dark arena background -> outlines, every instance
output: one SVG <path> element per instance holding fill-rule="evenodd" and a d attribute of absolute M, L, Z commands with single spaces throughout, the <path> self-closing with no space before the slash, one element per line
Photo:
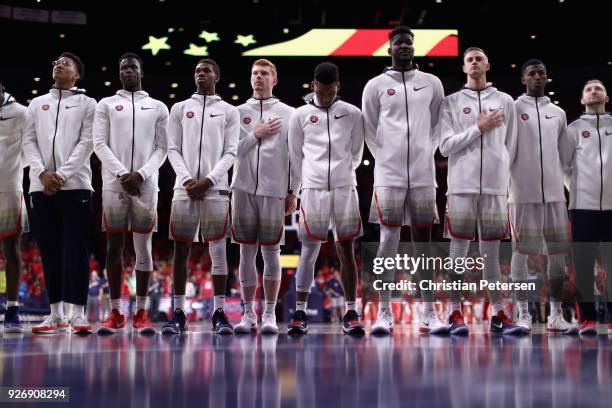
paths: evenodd
<path fill-rule="evenodd" d="M 288 337 L 286 327 L 295 308 L 295 274 L 302 246 L 297 238 L 298 212 L 286 218 L 285 245 L 281 247 L 282 280 L 276 311 L 280 333 L 276 335 L 219 336 L 211 333 L 210 321 L 213 310 L 211 264 L 206 245 L 195 244 L 188 264 L 187 307 L 190 331 L 179 336 L 140 336 L 129 331 L 113 336 L 58 334 L 34 335 L 30 329 L 49 313 L 41 256 L 33 236 L 26 232 L 21 239 L 22 274 L 19 289 L 20 313 L 24 334 L 0 334 L 0 406 L 55 406 L 64 402 L 76 407 L 322 407 L 326 406 L 555 407 L 612 407 L 612 343 L 608 335 L 605 296 L 606 270 L 598 263 L 597 273 L 599 336 L 553 336 L 546 333 L 548 310 L 545 256 L 530 256 L 530 277 L 538 291 L 529 299 L 534 321 L 532 334 L 520 337 L 493 337 L 488 330 L 490 315 L 486 294 L 478 292 L 464 300 L 465 319 L 472 329 L 469 337 L 421 335 L 417 328 L 420 305 L 418 293 L 397 293 L 393 302 L 395 329 L 391 336 L 370 336 L 378 298 L 368 282 L 361 244 L 379 242 L 379 225 L 367 223 L 373 191 L 374 160 L 366 147 L 356 176 L 364 235 L 356 241 L 355 252 L 361 276 L 358 285 L 358 309 L 367 335 L 357 338 L 341 334 L 342 305 L 332 289 L 339 280 L 339 262 L 332 241 L 323 245 L 315 267 L 315 279 L 308 306 L 311 328 L 305 337 Z M 317 64 L 327 60 L 339 65 L 341 99 L 360 107 L 364 85 L 392 62 L 386 52 L 387 30 L 403 24 L 415 31 L 415 61 L 421 70 L 439 77 L 448 96 L 466 84 L 461 68 L 463 50 L 473 45 L 485 49 L 492 67 L 486 79 L 515 99 L 526 91 L 521 82 L 521 65 L 531 57 L 544 61 L 548 72 L 547 97 L 566 112 L 569 124 L 585 110 L 579 101 L 585 81 L 595 78 L 612 87 L 612 54 L 610 44 L 610 16 L 606 2 L 568 0 L 516 1 L 267 1 L 188 1 L 168 0 L 116 1 L 0 1 L 0 82 L 19 103 L 27 106 L 33 98 L 47 93 L 53 84 L 51 63 L 65 50 L 77 54 L 85 64 L 85 78 L 77 85 L 98 101 L 120 90 L 118 59 L 124 52 L 135 52 L 143 58 L 143 89 L 169 107 L 195 93 L 193 71 L 200 58 L 213 58 L 222 70 L 216 93 L 236 107 L 251 97 L 250 70 L 255 59 L 268 58 L 277 66 L 279 80 L 273 95 L 292 107 L 302 106 Z M 175 174 L 168 160 L 160 169 L 157 233 L 153 237 L 156 289 L 149 314 L 158 329 L 171 317 L 173 241 L 167 239 Z M 106 236 L 101 230 L 102 184 L 100 160 L 92 153 L 93 209 L 90 226 L 91 278 L 86 315 L 94 328 L 109 315 L 109 294 L 105 288 Z M 239 323 L 243 310 L 238 272 L 240 248 L 227 237 L 228 280 L 225 309 L 231 323 Z M 434 226 L 432 241 L 444 251 L 443 229 L 447 186 L 447 160 L 436 152 L 437 206 L 441 223 Z M 135 302 L 134 250 L 127 239 L 124 259 L 123 310 L 133 310 Z M 15 390 L 50 390 L 63 388 L 64 396 L 46 399 L 32 392 L 26 400 L 15 401 Z M 511 242 L 503 242 L 500 258 L 503 281 L 510 281 Z M 5 257 L 0 251 L 0 312 L 6 305 Z M 564 317 L 574 324 L 578 318 L 574 305 L 564 303 Z M 440 295 L 435 306 L 442 320 L 447 320 L 445 295 Z M 27 201 L 30 174 L 24 169 L 24 192 Z M 260 284 L 264 264 L 260 254 L 257 261 Z M 402 228 L 402 241 L 410 241 L 410 229 Z M 474 270 L 471 277 L 478 280 L 483 271 Z M 512 309 L 512 294 L 508 293 L 508 306 Z M 263 294 L 259 287 L 257 310 Z"/>

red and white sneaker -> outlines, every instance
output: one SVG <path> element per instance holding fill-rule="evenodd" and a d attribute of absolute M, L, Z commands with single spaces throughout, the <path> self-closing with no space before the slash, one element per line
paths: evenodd
<path fill-rule="evenodd" d="M 152 335 L 156 333 L 156 331 L 154 327 L 150 321 L 147 313 L 145 309 L 139 309 L 133 317 L 132 321 L 133 325 L 133 330 L 140 334 L 148 335 Z"/>
<path fill-rule="evenodd" d="M 108 318 L 102 323 L 98 329 L 97 333 L 101 335 L 110 334 L 114 334 L 119 331 L 123 331 L 125 324 L 125 317 L 117 309 L 113 309 L 110 314 Z"/>
<path fill-rule="evenodd" d="M 81 334 L 90 334 L 92 331 L 92 327 L 85 316 L 79 315 L 73 316 L 70 320 L 70 324 L 72 333 Z"/>
<path fill-rule="evenodd" d="M 49 334 L 62 333 L 67 331 L 69 325 L 66 319 L 61 317 L 56 314 L 51 314 L 46 317 L 44 321 L 39 324 L 32 327 L 32 332 L 36 334 Z"/>
<path fill-rule="evenodd" d="M 587 335 L 592 336 L 597 335 L 597 333 L 596 322 L 591 320 L 586 320 L 580 323 L 580 327 L 579 334 L 582 335 Z"/>

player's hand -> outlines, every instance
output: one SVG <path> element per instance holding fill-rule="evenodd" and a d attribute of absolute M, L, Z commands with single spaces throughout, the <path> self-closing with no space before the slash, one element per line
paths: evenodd
<path fill-rule="evenodd" d="M 274 119 L 269 119 L 266 123 L 262 118 L 256 125 L 253 131 L 255 137 L 260 140 L 268 138 L 274 135 L 280 131 L 282 123 L 279 117 Z"/>
<path fill-rule="evenodd" d="M 64 183 L 62 179 L 56 172 L 50 171 L 45 171 L 40 174 L 39 178 L 43 186 L 43 193 L 47 195 L 53 195 L 57 193 L 63 185 Z"/>
<path fill-rule="evenodd" d="M 296 210 L 297 206 L 297 199 L 295 195 L 291 194 L 290 194 L 286 196 L 285 201 L 285 216 L 286 216 L 292 213 Z"/>
<path fill-rule="evenodd" d="M 483 133 L 498 127 L 502 125 L 504 121 L 504 114 L 499 110 L 491 112 L 481 112 L 479 115 L 477 125 L 480 132 Z"/>
<path fill-rule="evenodd" d="M 186 191 L 189 197 L 194 200 L 201 200 L 209 188 L 212 187 L 212 182 L 207 178 L 202 179 L 204 180 L 199 180 L 193 183 L 186 187 Z"/>
<path fill-rule="evenodd" d="M 134 196 L 140 196 L 140 192 L 139 189 L 144 180 L 141 175 L 137 172 L 133 172 L 131 173 L 127 173 L 120 177 L 120 182 L 123 188 L 129 195 Z"/>

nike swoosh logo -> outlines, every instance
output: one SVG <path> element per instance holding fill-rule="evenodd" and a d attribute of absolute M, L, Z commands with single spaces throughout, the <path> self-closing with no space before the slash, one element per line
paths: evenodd
<path fill-rule="evenodd" d="M 496 111 L 502 108 L 500 107 L 496 107 L 498 108 L 489 108 L 489 109 L 491 112 Z"/>
<path fill-rule="evenodd" d="M 11 119 L 16 117 L 1 117 L 0 115 L 0 121 L 5 121 Z"/>
<path fill-rule="evenodd" d="M 350 114 L 345 114 L 340 116 L 336 115 L 335 114 L 334 119 L 339 119 L 343 117 L 347 116 Z"/>
<path fill-rule="evenodd" d="M 211 113 L 210 117 L 215 117 L 225 115 L 223 114 L 213 114 Z"/>
<path fill-rule="evenodd" d="M 557 117 L 555 116 L 551 116 L 545 115 L 546 120 L 547 119 L 551 119 Z"/>
<path fill-rule="evenodd" d="M 612 135 L 612 132 L 605 131 L 606 136 Z"/>
<path fill-rule="evenodd" d="M 416 85 L 413 89 L 415 90 L 413 91 L 418 91 L 422 89 L 429 87 L 427 86 L 423 86 L 419 88 L 417 88 Z"/>
<path fill-rule="evenodd" d="M 78 105 L 68 106 L 68 105 L 64 108 L 67 109 L 69 109 L 80 106 Z"/>
<path fill-rule="evenodd" d="M 155 109 L 155 107 L 141 107 L 141 110 L 146 110 Z"/>
<path fill-rule="evenodd" d="M 493 323 L 493 326 L 500 329 L 504 326 L 501 324 L 497 324 Z"/>
<path fill-rule="evenodd" d="M 82 200 L 82 203 L 86 203 L 90 200 L 87 199 L 86 200 Z"/>

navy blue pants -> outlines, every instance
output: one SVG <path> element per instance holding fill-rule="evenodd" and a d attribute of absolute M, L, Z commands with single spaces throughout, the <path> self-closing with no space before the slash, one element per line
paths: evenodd
<path fill-rule="evenodd" d="M 30 194 L 30 211 L 32 230 L 41 252 L 46 287 L 50 304 L 62 301 L 77 305 L 86 305 L 87 301 L 90 270 L 89 269 L 89 227 L 90 223 L 92 194 L 90 190 L 60 190 L 57 194 L 50 196 L 45 195 L 41 192 L 34 192 Z"/>
<path fill-rule="evenodd" d="M 601 255 L 602 262 L 607 271 L 608 313 L 612 313 L 612 297 L 610 293 L 612 289 L 612 211 L 580 210 L 570 210 L 569 214 L 572 227 L 573 256 L 576 273 L 576 289 L 579 302 L 581 319 L 596 320 L 596 315 L 594 291 L 594 270 L 596 257 Z"/>

